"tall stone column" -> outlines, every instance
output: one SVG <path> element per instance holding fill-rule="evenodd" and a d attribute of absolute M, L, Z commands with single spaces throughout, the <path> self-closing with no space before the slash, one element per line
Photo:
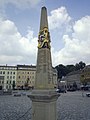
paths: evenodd
<path fill-rule="evenodd" d="M 32 102 L 32 120 L 55 120 L 57 119 L 56 108 L 56 102 L 59 96 L 56 92 L 54 88 L 53 79 L 52 67 L 51 52 L 51 48 L 50 44 L 51 40 L 50 39 L 50 35 L 48 27 L 47 12 L 47 11 L 46 7 L 42 7 L 41 12 L 40 29 L 38 37 L 38 48 L 37 61 L 36 72 L 35 89 L 34 89 L 29 97 L 31 98 Z"/>

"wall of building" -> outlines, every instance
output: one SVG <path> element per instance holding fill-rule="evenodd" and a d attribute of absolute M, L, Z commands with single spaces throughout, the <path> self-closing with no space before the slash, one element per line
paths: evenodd
<path fill-rule="evenodd" d="M 5 65 L 7 66 L 0 66 L 0 86 L 2 86 L 2 89 L 12 89 L 13 87 L 13 82 L 17 83 L 16 82 L 17 71 L 17 67 L 15 66 L 9 66 Z"/>
<path fill-rule="evenodd" d="M 81 83 L 80 78 L 81 74 L 81 70 L 77 71 L 75 71 L 68 74 L 65 78 L 67 86 L 67 88 L 69 88 L 73 86 L 75 84 L 76 84 L 78 89 L 80 89 Z"/>
<path fill-rule="evenodd" d="M 15 84 L 15 88 L 24 88 L 28 86 L 30 88 L 34 88 L 35 82 L 36 70 L 36 66 L 28 65 L 23 65 L 11 66 L 3 65 L 5 66 L 0 66 L 0 89 L 6 89 L 4 90 L 9 89 L 13 89 L 13 84 Z M 57 85 L 57 72 L 55 68 L 53 68 L 53 82 L 55 88 Z"/>
<path fill-rule="evenodd" d="M 81 78 L 80 78 L 82 83 L 85 84 L 89 84 L 90 86 L 90 65 L 87 66 L 83 69 L 81 74 Z"/>
<path fill-rule="evenodd" d="M 36 66 L 31 66 L 19 65 L 17 69 L 17 80 L 16 84 L 17 88 L 22 88 L 20 87 L 24 88 L 28 86 L 29 88 L 33 88 L 35 83 L 35 76 L 36 70 Z"/>

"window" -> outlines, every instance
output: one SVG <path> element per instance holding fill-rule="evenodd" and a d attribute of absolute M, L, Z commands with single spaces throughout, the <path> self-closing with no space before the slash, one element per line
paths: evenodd
<path fill-rule="evenodd" d="M 9 72 L 6 73 L 9 74 Z"/>
<path fill-rule="evenodd" d="M 8 89 L 8 85 L 7 84 L 6 89 Z"/>
<path fill-rule="evenodd" d="M 4 80 L 4 76 L 0 76 L 0 80 Z"/>
<path fill-rule="evenodd" d="M 3 74 L 5 74 L 5 71 L 3 71 Z"/>
<path fill-rule="evenodd" d="M 0 71 L 0 74 L 2 74 L 2 71 Z"/>
<path fill-rule="evenodd" d="M 13 85 L 15 85 L 15 81 L 13 81 Z"/>
<path fill-rule="evenodd" d="M 9 76 L 7 76 L 7 79 L 9 79 Z"/>
<path fill-rule="evenodd" d="M 9 89 L 11 89 L 11 86 L 9 86 Z"/>
<path fill-rule="evenodd" d="M 17 77 L 20 79 L 20 76 Z"/>
<path fill-rule="evenodd" d="M 15 74 L 15 72 L 12 73 Z"/>

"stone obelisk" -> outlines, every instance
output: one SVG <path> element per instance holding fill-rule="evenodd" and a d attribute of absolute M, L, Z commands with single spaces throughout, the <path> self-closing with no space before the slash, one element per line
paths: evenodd
<path fill-rule="evenodd" d="M 29 97 L 31 98 L 32 102 L 32 120 L 56 120 L 57 117 L 56 112 L 56 102 L 58 98 L 58 94 L 55 92 L 53 83 L 52 68 L 51 52 L 50 39 L 50 35 L 48 27 L 47 12 L 47 11 L 46 7 L 42 7 L 41 12 L 40 29 L 38 37 L 38 51 L 37 60 L 36 73 L 35 88 L 32 92 L 32 93 Z"/>
<path fill-rule="evenodd" d="M 53 88 L 52 77 L 52 66 L 51 53 L 50 38 L 50 36 L 48 26 L 47 14 L 47 10 L 46 7 L 42 7 L 41 13 L 40 28 L 39 34 L 38 37 L 38 51 L 37 60 L 36 75 L 36 80 L 35 85 L 36 89 L 48 89 Z"/>

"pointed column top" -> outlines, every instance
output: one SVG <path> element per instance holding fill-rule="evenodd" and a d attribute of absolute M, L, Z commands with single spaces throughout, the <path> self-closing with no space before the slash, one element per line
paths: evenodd
<path fill-rule="evenodd" d="M 44 5 L 41 9 L 41 15 L 40 26 L 40 30 L 43 30 L 44 27 L 47 27 L 48 29 L 48 25 L 47 14 L 47 9 Z"/>

